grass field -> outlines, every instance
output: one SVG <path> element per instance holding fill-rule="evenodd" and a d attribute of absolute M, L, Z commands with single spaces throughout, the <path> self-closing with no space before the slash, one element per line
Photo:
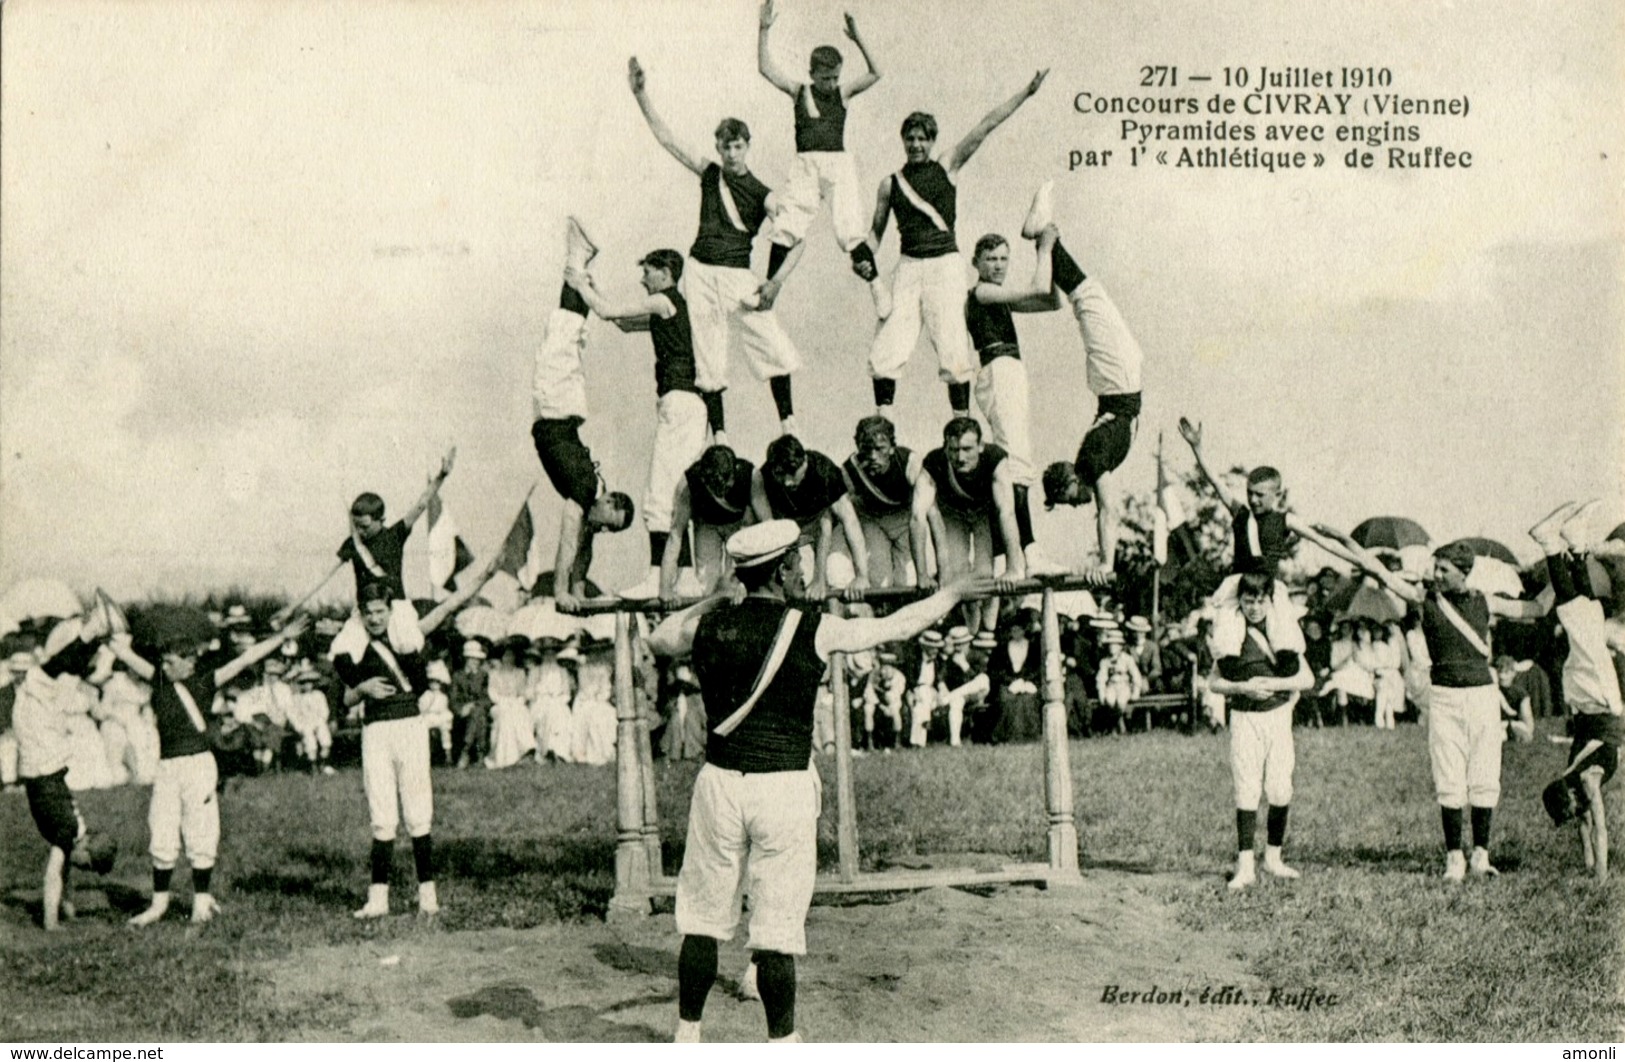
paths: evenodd
<path fill-rule="evenodd" d="M 1454 888 L 1437 879 L 1443 860 L 1422 731 L 1408 728 L 1298 731 L 1297 788 L 1287 850 L 1303 879 L 1231 896 L 1222 885 L 1234 852 L 1225 735 L 1157 733 L 1075 742 L 1071 752 L 1085 874 L 1132 872 L 1192 936 L 1230 933 L 1246 940 L 1245 964 L 1258 984 L 1338 993 L 1340 1005 L 1309 1010 L 1261 1009 L 1248 1015 L 1241 1038 L 1279 1040 L 1618 1040 L 1625 1025 L 1620 878 L 1602 887 L 1582 878 L 1575 834 L 1552 829 L 1539 809 L 1538 789 L 1561 766 L 1563 750 L 1546 742 L 1506 748 L 1495 848 L 1502 877 Z M 216 889 L 226 917 L 197 932 L 178 917 L 142 934 L 123 928 L 126 915 L 144 906 L 151 875 L 144 855 L 146 792 L 128 789 L 80 795 L 86 818 L 119 838 L 120 862 L 107 882 L 78 875 L 80 918 L 61 934 L 37 931 L 39 874 L 44 852 L 19 792 L 0 795 L 0 1040 L 258 1040 L 343 1034 L 361 1002 L 344 991 L 290 999 L 272 990 L 263 969 L 313 949 L 370 947 L 423 933 L 409 918 L 359 925 L 348 914 L 365 892 L 368 826 L 357 771 L 326 778 L 283 776 L 234 782 L 222 800 L 223 842 Z M 556 766 L 436 774 L 436 859 L 447 945 L 472 931 L 600 920 L 613 880 L 613 771 Z M 1041 750 L 1033 747 L 945 749 L 857 759 L 860 840 L 867 868 L 931 853 L 974 852 L 1042 860 L 1044 839 Z M 667 870 L 679 865 L 691 764 L 659 765 Z M 409 855 L 403 842 L 397 854 L 396 909 L 412 896 Z M 833 865 L 832 799 L 827 789 L 823 859 Z M 190 885 L 177 872 L 177 907 L 185 911 Z"/>

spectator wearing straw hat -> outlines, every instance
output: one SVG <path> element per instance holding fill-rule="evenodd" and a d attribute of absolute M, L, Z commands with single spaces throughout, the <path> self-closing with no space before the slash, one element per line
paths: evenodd
<path fill-rule="evenodd" d="M 1098 696 L 1103 707 L 1117 715 L 1119 732 L 1125 732 L 1132 703 L 1144 695 L 1144 679 L 1133 655 L 1127 652 L 1123 633 L 1117 629 L 1103 631 L 1099 641 L 1106 651 L 1100 662 L 1097 677 Z"/>
<path fill-rule="evenodd" d="M 691 652 L 711 725 L 706 762 L 695 779 L 683 865 L 677 885 L 677 928 L 684 935 L 679 957 L 679 1041 L 698 1041 L 705 1002 L 717 975 L 717 941 L 731 939 L 741 914 L 740 902 L 748 868 L 751 900 L 750 944 L 771 1040 L 795 1039 L 795 956 L 805 953 L 805 922 L 814 887 L 820 783 L 811 762 L 814 706 L 830 654 L 855 652 L 916 635 L 940 620 L 965 597 L 993 589 L 990 582 L 964 578 L 883 618 L 845 619 L 800 609 L 788 603 L 802 591 L 801 567 L 793 552 L 801 531 L 793 521 L 771 521 L 737 532 L 727 545 L 748 595 L 736 605 L 718 596 L 668 618 L 651 636 L 651 648 L 669 658 Z"/>
<path fill-rule="evenodd" d="M 921 748 L 926 744 L 931 717 L 937 706 L 938 663 L 947 641 L 941 630 L 929 629 L 921 634 L 918 640 L 920 655 L 917 669 L 913 675 L 909 694 L 908 745 Z"/>
<path fill-rule="evenodd" d="M 1142 616 L 1132 616 L 1124 624 L 1127 641 L 1126 651 L 1133 657 L 1143 679 L 1142 686 L 1145 695 L 1160 691 L 1163 675 L 1163 667 L 1159 645 L 1151 636 L 1151 623 Z"/>
<path fill-rule="evenodd" d="M 938 703 L 947 709 L 943 714 L 944 738 L 951 747 L 961 744 L 967 714 L 973 716 L 985 700 L 989 687 L 986 671 L 985 656 L 979 659 L 972 653 L 973 635 L 967 626 L 959 625 L 950 629 L 946 636 L 946 647 L 937 665 Z"/>
<path fill-rule="evenodd" d="M 482 639 L 467 639 L 462 646 L 462 665 L 454 675 L 448 691 L 449 702 L 454 716 L 453 733 L 454 761 L 459 769 L 482 762 L 488 750 L 490 703 L 488 691 L 488 646 Z"/>

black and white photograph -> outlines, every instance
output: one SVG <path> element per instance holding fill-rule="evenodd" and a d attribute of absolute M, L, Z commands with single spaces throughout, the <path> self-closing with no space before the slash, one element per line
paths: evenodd
<path fill-rule="evenodd" d="M 1615 778 L 1625 727 L 1625 24 L 1617 3 L 951 0 L 0 0 L 0 1043 L 73 1057 L 188 1058 L 187 1045 L 525 1043 L 1091 1043 L 1142 1058 L 1153 1044 L 1538 1044 L 1554 1058 L 1608 1059 L 1625 1032 L 1625 810 Z"/>

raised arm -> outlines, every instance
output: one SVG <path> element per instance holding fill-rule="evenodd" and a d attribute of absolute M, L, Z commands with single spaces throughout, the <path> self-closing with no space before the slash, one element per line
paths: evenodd
<path fill-rule="evenodd" d="M 800 84 L 778 65 L 773 57 L 769 42 L 770 30 L 776 16 L 773 0 L 764 0 L 760 11 L 758 41 L 758 67 L 761 74 L 771 85 L 793 98 L 800 89 Z"/>
<path fill-rule="evenodd" d="M 959 603 L 971 597 L 992 593 L 995 580 L 966 571 L 928 597 L 899 609 L 888 616 L 878 618 L 842 619 L 830 616 L 823 617 L 816 634 L 815 647 L 821 658 L 835 652 L 853 652 L 874 648 L 886 643 L 914 637 L 943 618 Z"/>
<path fill-rule="evenodd" d="M 245 670 L 272 654 L 286 641 L 297 639 L 310 626 L 309 616 L 300 616 L 265 639 L 251 646 L 237 657 L 215 670 L 214 679 L 216 686 L 225 686 Z"/>
<path fill-rule="evenodd" d="M 634 56 L 628 63 L 629 81 L 633 94 L 650 129 L 659 143 L 678 161 L 697 176 L 704 174 L 705 162 L 701 156 L 687 149 L 677 141 L 669 128 L 656 112 L 646 93 L 646 76 L 637 60 Z"/>
<path fill-rule="evenodd" d="M 134 675 L 150 683 L 156 675 L 156 669 L 153 664 L 135 652 L 128 634 L 113 637 L 108 644 L 117 659 L 125 664 Z"/>
<path fill-rule="evenodd" d="M 1024 102 L 1038 91 L 1048 73 L 1047 69 L 1037 72 L 1029 83 L 1008 100 L 993 109 L 966 136 L 952 151 L 944 164 L 949 174 L 953 174 L 965 164 L 980 147 L 989 134 L 1013 114 Z"/>
<path fill-rule="evenodd" d="M 580 294 L 591 310 L 602 318 L 613 320 L 624 319 L 640 319 L 645 321 L 652 316 L 667 318 L 676 314 L 675 305 L 662 293 L 620 296 L 615 298 L 607 297 L 597 289 L 588 275 L 572 267 L 567 267 L 564 273 L 565 281 Z"/>
<path fill-rule="evenodd" d="M 299 599 L 277 611 L 270 619 L 270 625 L 274 628 L 280 626 L 318 594 L 325 585 L 341 570 L 349 563 L 340 558 L 324 577 Z"/>
<path fill-rule="evenodd" d="M 1341 543 L 1325 536 L 1315 529 L 1315 525 L 1305 520 L 1295 513 L 1287 512 L 1285 519 L 1286 525 L 1289 530 L 1327 552 L 1352 564 L 1358 563 L 1355 559 Z"/>
<path fill-rule="evenodd" d="M 431 477 L 425 491 L 408 511 L 401 518 L 405 527 L 410 528 L 424 512 L 451 472 L 456 457 L 456 449 L 454 445 L 446 453 L 436 474 Z"/>
<path fill-rule="evenodd" d="M 1346 533 L 1324 524 L 1315 524 L 1312 529 L 1320 535 L 1341 545 L 1346 552 L 1346 556 L 1362 570 L 1376 578 L 1384 587 L 1409 603 L 1420 604 L 1425 600 L 1425 591 L 1420 587 L 1407 582 L 1388 570 L 1381 560 L 1357 543 Z"/>
<path fill-rule="evenodd" d="M 421 631 L 426 636 L 436 630 L 445 620 L 460 609 L 477 594 L 492 577 L 496 571 L 501 559 L 500 549 L 478 573 L 476 578 L 467 581 L 467 585 L 460 585 L 458 590 L 421 619 L 419 625 Z"/>
<path fill-rule="evenodd" d="M 1061 306 L 1059 293 L 1054 290 L 1052 281 L 1053 261 L 1051 252 L 1059 231 L 1052 225 L 1043 230 L 1037 243 L 1037 264 L 1031 282 L 1025 286 L 979 282 L 973 290 L 975 299 L 983 305 L 1006 305 L 1014 312 L 1028 313 L 1056 310 Z"/>
<path fill-rule="evenodd" d="M 1241 502 L 1231 496 L 1221 480 L 1213 475 L 1206 464 L 1202 452 L 1202 427 L 1199 423 L 1193 425 L 1188 419 L 1181 417 L 1178 425 L 1180 433 L 1192 450 L 1198 469 L 1204 478 L 1213 488 L 1219 500 L 1232 514 L 1236 513 Z"/>
<path fill-rule="evenodd" d="M 871 54 L 860 37 L 856 22 L 851 14 L 847 12 L 844 16 L 844 29 L 846 35 L 858 49 L 864 60 L 867 67 L 867 71 L 842 88 L 843 97 L 848 100 L 872 87 L 880 80 L 881 74 Z"/>

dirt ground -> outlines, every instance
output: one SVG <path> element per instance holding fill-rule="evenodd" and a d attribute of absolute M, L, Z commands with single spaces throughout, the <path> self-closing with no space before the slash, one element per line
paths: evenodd
<path fill-rule="evenodd" d="M 805 1038 L 821 1041 L 1148 1041 L 1235 1040 L 1249 1008 L 1200 1003 L 1202 988 L 1256 987 L 1245 973 L 1243 942 L 1227 935 L 1180 928 L 1171 909 L 1155 898 L 1157 878 L 1096 869 L 1078 889 L 1007 887 L 980 893 L 940 888 L 879 903 L 813 907 L 808 924 L 809 954 L 799 963 L 798 1022 Z M 674 1027 L 678 936 L 669 912 L 634 921 L 450 934 L 431 929 L 371 946 L 306 950 L 268 967 L 280 1004 L 292 1009 L 324 999 L 355 1004 L 358 1016 L 347 1029 L 286 1030 L 291 1040 L 345 1037 L 370 1041 L 652 1041 L 669 1039 Z M 706 1009 L 706 1040 L 753 1041 L 766 1035 L 760 1003 L 736 1001 L 732 994 L 746 961 L 742 933 L 721 951 L 721 977 Z M 1108 985 L 1124 992 L 1183 992 L 1183 999 L 1106 1003 Z"/>

